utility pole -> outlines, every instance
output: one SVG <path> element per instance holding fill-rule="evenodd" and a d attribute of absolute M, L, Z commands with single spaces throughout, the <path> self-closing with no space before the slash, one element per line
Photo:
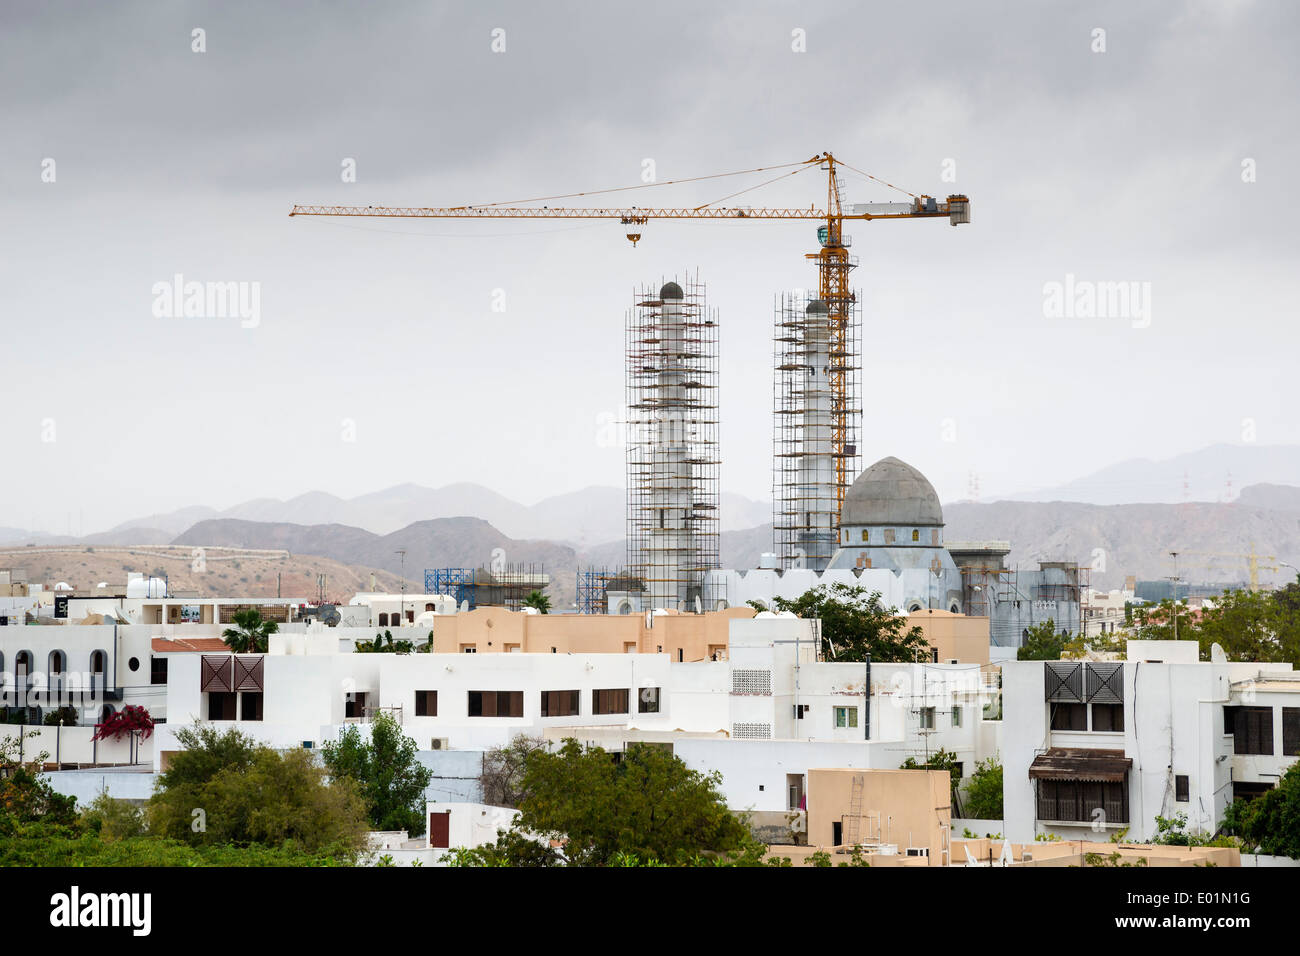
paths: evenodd
<path fill-rule="evenodd" d="M 1179 581 L 1177 561 L 1179 552 L 1173 551 L 1170 553 L 1174 561 L 1174 574 L 1172 578 L 1173 592 L 1172 610 L 1173 628 L 1173 640 L 1178 640 L 1178 599 L 1177 590 Z"/>
<path fill-rule="evenodd" d="M 405 604 L 406 582 L 404 570 L 404 562 L 406 551 L 400 549 L 395 552 L 400 556 L 401 562 L 401 613 L 398 621 L 404 624 L 406 619 L 405 612 Z"/>

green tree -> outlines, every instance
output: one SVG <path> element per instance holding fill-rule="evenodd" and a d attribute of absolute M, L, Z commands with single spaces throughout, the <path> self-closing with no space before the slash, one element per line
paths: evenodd
<path fill-rule="evenodd" d="M 746 826 L 729 811 L 717 789 L 721 775 L 696 772 L 671 753 L 654 745 L 632 744 L 618 763 L 601 748 L 584 749 L 576 740 L 567 739 L 555 753 L 537 749 L 528 755 L 516 828 L 521 833 L 563 842 L 563 855 L 571 865 L 606 865 L 618 851 L 677 865 L 701 853 L 742 851 L 753 841 Z"/>
<path fill-rule="evenodd" d="M 310 854 L 324 853 L 352 860 L 364 846 L 368 827 L 365 802 L 352 780 L 327 780 L 323 769 L 315 765 L 310 750 L 294 749 L 283 754 L 255 743 L 234 729 L 221 733 L 208 727 L 179 729 L 176 736 L 186 749 L 174 754 L 169 767 L 160 777 L 145 814 L 150 834 L 198 846 L 236 845 L 289 846 Z"/>
<path fill-rule="evenodd" d="M 395 717 L 379 712 L 370 725 L 371 732 L 368 740 L 363 739 L 356 725 L 349 726 L 338 743 L 326 743 L 323 748 L 325 764 L 333 778 L 350 778 L 355 781 L 366 803 L 372 828 L 378 830 L 405 830 L 414 837 L 424 833 L 426 790 L 432 779 L 432 771 L 416 760 L 417 747 L 415 741 L 405 734 Z"/>
<path fill-rule="evenodd" d="M 542 592 L 538 590 L 534 590 L 527 595 L 521 602 L 524 607 L 528 607 L 536 609 L 540 614 L 548 614 L 552 607 L 551 599 Z"/>
<path fill-rule="evenodd" d="M 1185 603 L 1166 599 L 1153 606 L 1139 606 L 1134 608 L 1135 628 L 1139 637 L 1144 640 L 1156 640 L 1173 639 L 1176 631 L 1178 639 L 1196 639 L 1198 626 Z"/>
<path fill-rule="evenodd" d="M 1221 829 L 1226 833 L 1239 837 L 1246 848 L 1262 853 L 1300 859 L 1300 762 L 1294 762 L 1283 774 L 1275 788 L 1249 800 L 1238 799 L 1229 804 Z"/>
<path fill-rule="evenodd" d="M 378 632 L 373 642 L 359 640 L 355 642 L 355 653 L 385 653 L 408 654 L 415 649 L 412 641 L 401 639 L 394 641 L 391 632 L 386 629 L 381 636 Z"/>
<path fill-rule="evenodd" d="M 23 824 L 40 823 L 61 826 L 74 824 L 76 820 L 75 798 L 55 792 L 41 768 L 50 755 L 44 751 L 33 754 L 25 762 L 19 755 L 21 740 L 18 736 L 0 738 L 0 835 L 7 835 Z M 35 738 L 39 732 L 31 731 L 22 736 L 28 739 Z"/>
<path fill-rule="evenodd" d="M 991 820 L 1000 820 L 1004 817 L 1003 796 L 1003 768 L 996 756 L 978 762 L 967 783 L 964 812 L 967 816 L 974 819 Z"/>
<path fill-rule="evenodd" d="M 1066 641 L 1066 637 L 1058 633 L 1054 620 L 1050 618 L 1028 627 L 1028 634 L 1017 652 L 1017 660 L 1060 660 Z"/>
<path fill-rule="evenodd" d="M 915 660 L 919 655 L 928 656 L 928 645 L 919 626 L 907 627 L 907 618 L 883 604 L 881 592 L 868 592 L 864 586 L 835 582 L 830 585 L 819 585 L 793 600 L 773 597 L 774 610 L 789 611 L 804 619 L 817 618 L 821 623 L 822 652 L 825 659 L 843 662 L 862 662 L 869 653 L 873 662 L 905 662 Z"/>
<path fill-rule="evenodd" d="M 1208 660 L 1211 644 L 1218 643 L 1231 661 L 1288 662 L 1300 667 L 1300 612 L 1291 585 L 1286 589 L 1274 592 L 1241 590 L 1227 590 L 1215 600 L 1213 606 L 1204 608 L 1201 621 L 1194 632 L 1200 642 L 1202 659 Z"/>
<path fill-rule="evenodd" d="M 263 619 L 259 611 L 253 607 L 235 612 L 232 618 L 235 627 L 225 629 L 222 635 L 224 643 L 236 653 L 267 653 L 269 645 L 269 636 L 278 631 L 278 623 Z"/>

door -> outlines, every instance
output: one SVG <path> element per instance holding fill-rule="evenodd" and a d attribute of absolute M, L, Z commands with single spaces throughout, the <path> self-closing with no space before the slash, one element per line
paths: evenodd
<path fill-rule="evenodd" d="M 834 846 L 841 846 L 843 843 L 843 838 L 842 833 L 843 825 L 841 821 L 836 821 L 832 823 L 833 832 L 832 837 L 832 842 Z"/>
<path fill-rule="evenodd" d="M 450 811 L 430 813 L 429 822 L 429 847 L 445 849 L 449 848 L 449 823 Z"/>

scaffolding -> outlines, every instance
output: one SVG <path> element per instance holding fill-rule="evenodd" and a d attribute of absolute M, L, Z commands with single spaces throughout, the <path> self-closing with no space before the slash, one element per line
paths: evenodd
<path fill-rule="evenodd" d="M 487 569 L 455 568 L 425 569 L 425 594 L 451 595 L 459 606 L 467 605 L 470 610 L 480 607 L 501 607 L 517 610 L 524 606 L 524 599 L 533 591 L 544 592 L 551 582 L 542 565 L 541 564 L 504 564 Z"/>
<path fill-rule="evenodd" d="M 670 281 L 657 290 L 644 288 L 636 295 L 626 323 L 627 481 L 627 572 L 642 582 L 644 608 L 692 610 L 701 601 L 704 573 L 719 566 L 718 327 L 717 313 L 708 311 L 704 286 L 695 275 L 681 284 Z"/>
<path fill-rule="evenodd" d="M 774 330 L 773 542 L 780 568 L 825 569 L 838 546 L 840 502 L 862 466 L 857 441 L 862 411 L 860 364 L 860 321 L 854 294 L 845 295 L 832 307 L 802 291 L 778 296 L 775 309 Z"/>

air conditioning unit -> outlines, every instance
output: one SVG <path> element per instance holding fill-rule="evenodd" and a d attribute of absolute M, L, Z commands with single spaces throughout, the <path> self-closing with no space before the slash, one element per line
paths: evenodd
<path fill-rule="evenodd" d="M 946 662 L 949 664 L 955 665 L 960 663 L 959 659 L 950 659 Z"/>
<path fill-rule="evenodd" d="M 438 738 L 436 737 L 431 739 L 431 745 L 430 749 L 435 751 L 442 750 L 450 750 L 449 738 Z"/>

